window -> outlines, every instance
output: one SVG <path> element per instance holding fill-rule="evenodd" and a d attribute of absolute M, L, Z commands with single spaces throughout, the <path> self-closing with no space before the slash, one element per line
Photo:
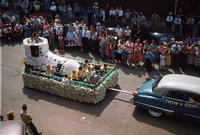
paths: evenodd
<path fill-rule="evenodd" d="M 200 95 L 199 95 L 192 93 L 188 93 L 187 96 L 186 100 L 190 102 L 196 103 L 200 103 Z"/>
<path fill-rule="evenodd" d="M 179 91 L 170 91 L 166 93 L 165 96 L 166 97 L 172 98 L 180 100 L 184 100 L 184 93 Z"/>
<path fill-rule="evenodd" d="M 39 47 L 37 46 L 30 46 L 31 52 L 31 56 L 34 57 L 39 57 Z"/>
<path fill-rule="evenodd" d="M 159 79 L 155 82 L 154 83 L 152 87 L 152 91 L 154 91 L 157 86 L 162 78 Z"/>

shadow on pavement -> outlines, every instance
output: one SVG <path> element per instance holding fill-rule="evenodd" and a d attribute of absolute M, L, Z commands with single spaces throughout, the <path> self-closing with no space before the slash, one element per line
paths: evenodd
<path fill-rule="evenodd" d="M 145 123 L 152 126 L 158 127 L 167 131 L 175 134 L 178 135 L 188 134 L 195 135 L 195 133 L 198 133 L 199 135 L 199 127 L 200 121 L 195 120 L 190 118 L 185 118 L 177 116 L 169 115 L 162 115 L 162 116 L 158 118 L 153 118 L 155 117 L 150 116 L 146 110 L 137 107 L 136 106 L 132 115 L 134 118 L 135 119 L 140 122 Z"/>
<path fill-rule="evenodd" d="M 63 98 L 58 96 L 43 92 L 38 90 L 25 87 L 23 88 L 23 92 L 28 98 L 33 99 L 36 101 L 41 100 L 45 100 L 49 102 L 57 104 L 65 107 L 68 108 L 89 114 L 97 116 L 100 116 L 103 111 L 110 103 L 115 97 L 118 93 L 118 92 L 111 91 L 107 90 L 106 95 L 103 101 L 98 104 L 94 105 L 94 104 L 81 103 L 76 101 L 74 101 L 70 99 Z M 120 89 L 120 88 L 117 84 L 117 88 Z"/>

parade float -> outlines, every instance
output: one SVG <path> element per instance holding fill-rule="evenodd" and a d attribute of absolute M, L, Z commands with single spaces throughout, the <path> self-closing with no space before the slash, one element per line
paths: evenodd
<path fill-rule="evenodd" d="M 24 48 L 24 68 L 22 74 L 23 81 L 25 87 L 31 88 L 35 90 L 40 90 L 48 93 L 57 95 L 66 98 L 72 99 L 80 102 L 84 102 L 94 104 L 101 102 L 104 98 L 106 94 L 106 91 L 108 88 L 115 87 L 118 81 L 118 71 L 116 67 L 112 64 L 108 64 L 108 72 L 103 72 L 100 80 L 94 84 L 88 82 L 83 79 L 75 80 L 71 80 L 65 81 L 74 69 L 76 71 L 80 68 L 78 67 L 83 65 L 83 62 L 78 62 L 72 59 L 68 59 L 57 55 L 53 53 L 49 50 L 48 40 L 44 38 L 40 37 L 41 42 L 37 43 L 31 41 L 31 38 L 27 38 L 23 40 Z M 50 65 L 49 66 L 54 73 L 49 75 L 45 74 L 47 67 L 46 65 Z M 94 63 L 90 63 L 93 71 L 98 70 L 94 67 L 98 67 L 102 65 L 99 65 Z"/>

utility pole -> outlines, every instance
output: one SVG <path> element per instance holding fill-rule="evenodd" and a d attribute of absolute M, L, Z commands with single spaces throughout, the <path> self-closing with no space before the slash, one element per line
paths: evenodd
<path fill-rule="evenodd" d="M 174 15 L 177 15 L 177 8 L 178 0 L 175 0 L 175 4 L 174 11 Z"/>

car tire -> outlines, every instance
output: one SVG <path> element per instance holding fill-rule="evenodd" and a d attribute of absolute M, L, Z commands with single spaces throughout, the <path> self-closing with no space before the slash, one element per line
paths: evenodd
<path fill-rule="evenodd" d="M 161 116 L 162 114 L 163 113 L 152 110 L 148 110 L 149 114 L 154 117 L 156 117 L 156 118 Z"/>

